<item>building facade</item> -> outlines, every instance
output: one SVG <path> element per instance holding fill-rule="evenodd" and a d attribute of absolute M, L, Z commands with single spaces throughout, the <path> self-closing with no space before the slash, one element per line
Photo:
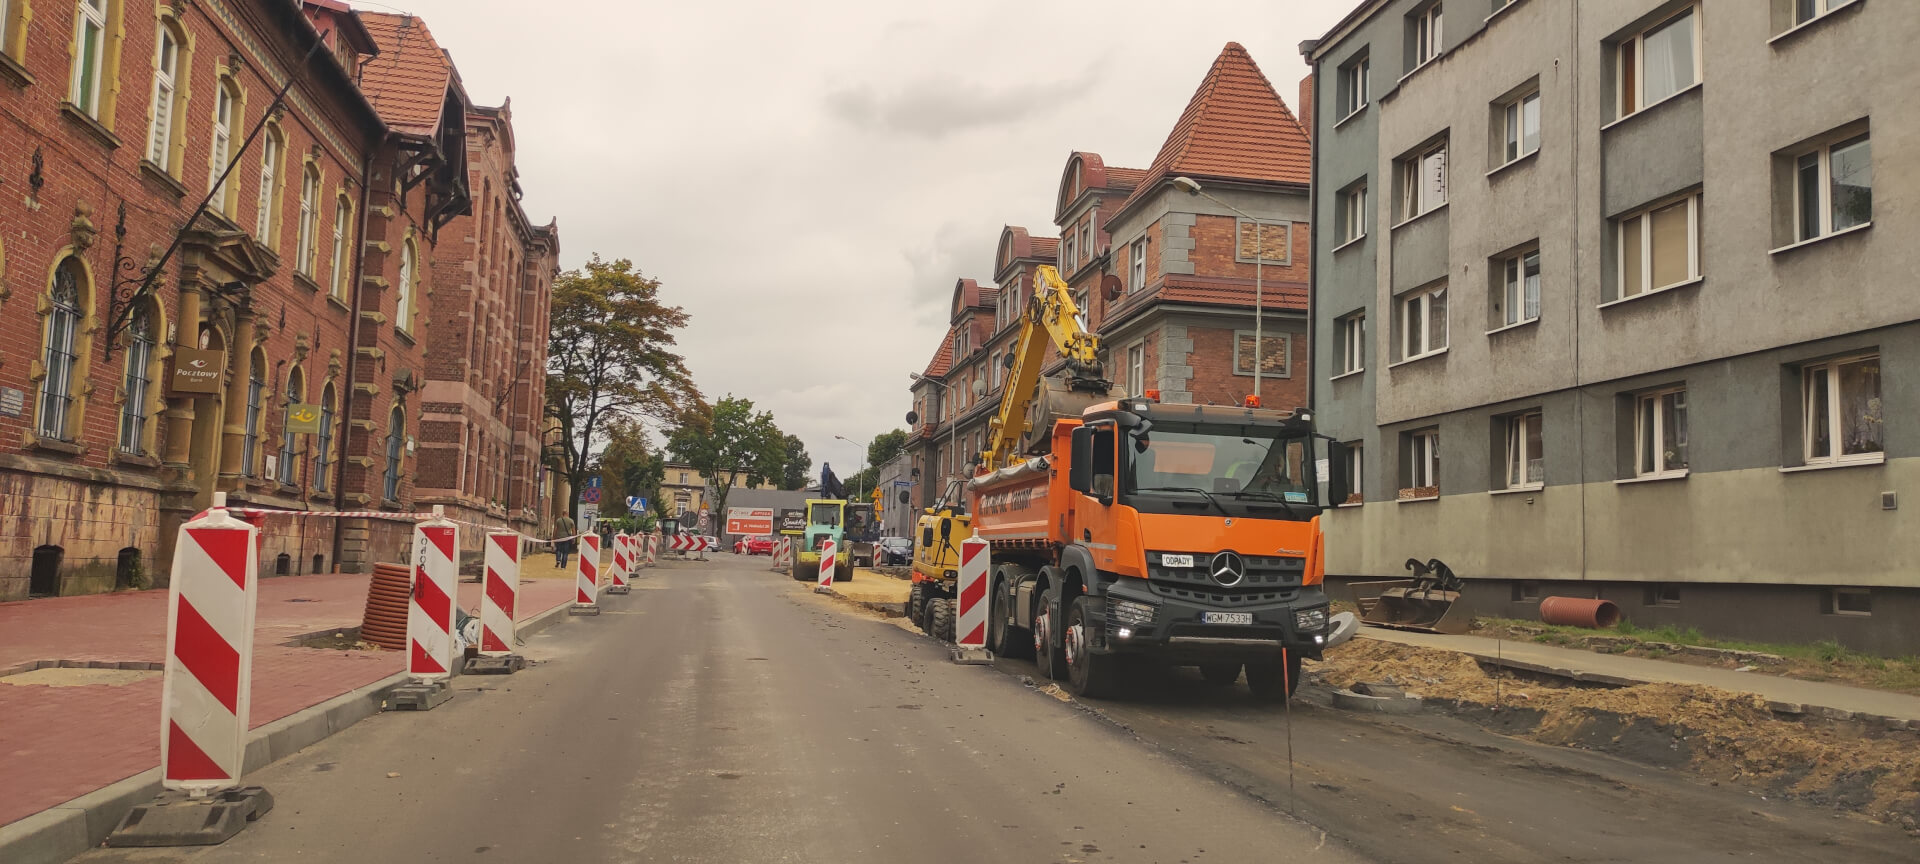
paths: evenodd
<path fill-rule="evenodd" d="M 1572 4 L 1519 0 L 1445 4 L 1387 0 L 1363 4 L 1324 38 L 1303 45 L 1316 81 L 1315 401 L 1321 430 L 1352 442 L 1354 498 L 1327 518 L 1330 573 L 1393 576 L 1406 558 L 1442 558 L 1469 581 L 1474 610 L 1532 618 L 1542 595 L 1605 596 L 1637 623 L 1697 626 L 1718 634 L 1757 639 L 1835 639 L 1857 648 L 1912 653 L 1920 644 L 1909 622 L 1920 608 L 1920 534 L 1905 526 L 1898 499 L 1920 476 L 1920 435 L 1903 381 L 1920 375 L 1920 295 L 1905 283 L 1917 264 L 1906 235 L 1913 113 L 1901 111 L 1920 74 L 1902 55 L 1920 31 L 1920 20 L 1888 4 L 1618 0 Z"/>

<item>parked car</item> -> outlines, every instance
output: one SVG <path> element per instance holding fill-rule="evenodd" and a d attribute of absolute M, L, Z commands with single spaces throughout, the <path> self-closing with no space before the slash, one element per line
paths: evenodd
<path fill-rule="evenodd" d="M 911 565 L 913 549 L 911 538 L 902 537 L 889 537 L 881 539 L 880 544 L 882 551 L 882 563 L 887 565 L 902 566 Z"/>
<path fill-rule="evenodd" d="M 768 535 L 747 536 L 744 540 L 744 550 L 747 555 L 771 555 L 774 547 L 774 539 Z"/>

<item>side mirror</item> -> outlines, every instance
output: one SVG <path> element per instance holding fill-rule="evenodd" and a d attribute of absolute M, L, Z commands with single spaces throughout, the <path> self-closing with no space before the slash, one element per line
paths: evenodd
<path fill-rule="evenodd" d="M 1093 430 L 1085 425 L 1072 430 L 1069 459 L 1070 463 L 1068 481 L 1070 489 L 1085 494 L 1092 494 L 1093 465 L 1092 467 Z"/>
<path fill-rule="evenodd" d="M 1344 504 L 1351 493 L 1348 482 L 1351 451 L 1345 444 L 1338 442 L 1328 442 L 1328 462 L 1330 475 L 1327 479 L 1328 497 L 1327 506 L 1332 507 Z"/>

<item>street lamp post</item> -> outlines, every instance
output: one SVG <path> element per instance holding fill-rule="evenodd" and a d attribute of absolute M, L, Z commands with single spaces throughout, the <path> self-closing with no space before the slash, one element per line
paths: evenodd
<path fill-rule="evenodd" d="M 951 396 L 951 387 L 937 380 L 928 378 L 917 372 L 910 372 L 909 376 L 912 381 L 930 383 L 938 387 L 943 391 L 942 403 L 943 409 L 950 404 Z M 948 459 L 951 464 L 954 460 L 956 445 L 955 435 L 957 427 L 957 411 L 956 415 L 949 425 L 949 442 Z M 951 477 L 958 478 L 958 466 L 954 464 Z M 943 499 L 947 490 L 943 489 L 942 493 Z"/>
<path fill-rule="evenodd" d="M 860 468 L 856 475 L 857 485 L 855 500 L 861 500 L 864 495 L 864 480 L 862 476 L 866 466 L 865 459 L 870 445 L 839 435 L 834 435 L 836 439 L 861 447 L 861 453 Z"/>
<path fill-rule="evenodd" d="M 1178 176 L 1172 181 L 1174 185 L 1190 194 L 1204 197 L 1254 223 L 1256 234 L 1255 329 L 1253 397 L 1256 405 L 1260 403 L 1263 366 L 1263 297 L 1262 284 L 1264 253 L 1264 223 L 1256 217 L 1204 191 L 1198 182 L 1184 176 Z M 1236 235 L 1236 253 L 1239 239 Z"/>

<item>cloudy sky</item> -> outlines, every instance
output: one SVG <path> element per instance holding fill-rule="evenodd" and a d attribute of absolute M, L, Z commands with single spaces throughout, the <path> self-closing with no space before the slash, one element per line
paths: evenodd
<path fill-rule="evenodd" d="M 395 0 L 392 4 L 355 1 L 357 6 L 423 15 L 441 45 L 451 52 L 471 97 L 484 105 L 512 99 L 526 210 L 536 222 L 559 219 L 563 267 L 576 267 L 591 254 L 632 258 L 692 319 L 679 344 L 703 393 L 747 396 L 805 441 L 816 462 L 830 460 L 843 475 L 856 469 L 864 451 L 834 437 L 861 439 L 904 424 L 910 372 L 924 368 L 945 329 L 953 283 L 962 277 L 990 280 L 994 242 L 1007 223 L 1050 236 L 1055 185 L 1071 150 L 1098 151 L 1110 165 L 1146 168 L 1221 47 L 1234 40 L 1246 47 L 1291 107 L 1305 69 L 1297 43 L 1321 35 L 1358 0 L 1249 0 L 927 3 L 866 0 L 803 2 L 652 2 L 648 0 Z"/>

